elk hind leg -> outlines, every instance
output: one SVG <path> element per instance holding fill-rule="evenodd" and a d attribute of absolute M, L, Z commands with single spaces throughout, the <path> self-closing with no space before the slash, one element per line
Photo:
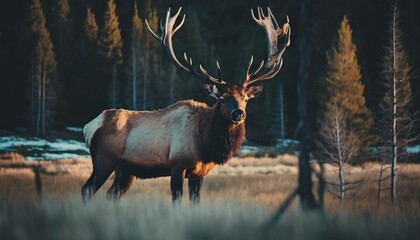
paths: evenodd
<path fill-rule="evenodd" d="M 115 161 L 109 157 L 105 157 L 101 158 L 97 158 L 95 162 L 93 171 L 90 177 L 87 181 L 82 188 L 82 196 L 84 203 L 85 203 L 91 199 L 92 197 L 99 189 L 105 182 L 113 171 L 115 170 L 115 165 L 116 167 Z M 102 159 L 104 164 L 100 164 Z"/>
<path fill-rule="evenodd" d="M 92 172 L 91 176 L 89 178 L 85 184 L 83 186 L 81 191 L 83 200 L 84 204 L 85 203 L 91 199 L 94 194 L 94 187 L 96 180 L 95 172 Z"/>
<path fill-rule="evenodd" d="M 133 176 L 126 173 L 125 173 L 119 169 L 118 168 L 115 172 L 115 176 L 114 181 L 110 189 L 108 190 L 107 194 L 107 198 L 110 200 L 114 201 L 118 201 L 121 197 L 124 194 L 128 191 L 134 179 L 134 177 Z"/>

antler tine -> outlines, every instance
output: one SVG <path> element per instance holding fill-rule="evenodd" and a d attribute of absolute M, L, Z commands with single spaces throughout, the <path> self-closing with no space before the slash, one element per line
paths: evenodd
<path fill-rule="evenodd" d="M 266 18 L 265 14 L 264 13 L 262 8 L 260 7 L 261 16 L 264 18 Z"/>
<path fill-rule="evenodd" d="M 227 82 L 225 82 L 219 78 L 219 79 L 212 76 L 208 74 L 208 72 L 203 68 L 201 64 L 199 66 L 201 73 L 212 81 L 215 81 L 219 83 L 225 84 Z M 219 75 L 221 74 L 219 71 Z"/>
<path fill-rule="evenodd" d="M 287 32 L 288 36 L 287 43 L 287 47 L 290 46 L 291 42 L 291 34 L 290 21 L 288 15 L 286 15 L 287 23 L 286 22 L 283 26 L 283 31 L 286 32 Z"/>
<path fill-rule="evenodd" d="M 171 36 L 175 34 L 181 27 L 184 23 L 186 15 L 184 13 L 183 18 L 180 23 L 175 29 L 174 31 L 173 29 Z M 182 7 L 180 7 L 178 11 L 172 18 L 174 19 L 174 24 L 176 20 L 180 13 L 182 9 Z M 169 15 L 169 10 L 168 13 Z"/>
<path fill-rule="evenodd" d="M 253 60 L 253 55 L 252 55 L 250 60 L 248 66 L 246 74 L 246 79 L 244 80 L 244 84 L 247 78 L 250 74 L 249 73 L 250 67 L 252 66 Z"/>
<path fill-rule="evenodd" d="M 259 11 L 259 7 L 257 10 L 259 17 L 258 19 L 255 17 L 253 9 L 251 9 L 251 13 L 252 17 L 254 20 L 255 21 L 260 25 L 263 26 L 261 22 L 261 16 Z"/>
<path fill-rule="evenodd" d="M 257 8 L 258 14 L 258 18 L 256 18 L 253 9 L 251 9 L 251 13 L 252 17 L 257 24 L 264 27 L 268 40 L 268 56 L 266 61 L 261 63 L 258 68 L 251 73 L 249 73 L 253 61 L 252 57 L 247 70 L 245 81 L 243 81 L 243 86 L 246 87 L 256 83 L 264 80 L 268 80 L 275 76 L 280 70 L 282 65 L 282 56 L 285 50 L 290 44 L 290 29 L 289 20 L 287 16 L 287 22 L 280 28 L 277 21 L 274 16 L 270 8 L 267 8 L 267 15 L 265 15 L 263 9 L 260 7 Z"/>
<path fill-rule="evenodd" d="M 274 28 L 276 29 L 279 28 L 278 22 L 277 21 L 272 12 L 270 8 L 266 8 L 268 9 L 268 14 L 270 17 L 270 19 L 272 19 L 274 24 L 275 24 Z M 288 16 L 286 16 L 287 18 L 287 24 L 289 21 Z"/>
<path fill-rule="evenodd" d="M 222 81 L 223 83 L 222 76 L 221 68 L 218 61 L 216 61 L 216 63 L 218 71 L 218 77 L 219 81 Z"/>
<path fill-rule="evenodd" d="M 160 40 L 160 37 L 153 31 L 149 25 L 148 21 L 147 20 L 146 18 L 145 21 L 145 22 L 148 29 L 152 34 L 154 38 L 157 38 L 155 39 Z"/>
<path fill-rule="evenodd" d="M 172 61 L 180 68 L 190 73 L 201 81 L 206 84 L 210 84 L 219 86 L 228 84 L 221 79 L 221 73 L 220 66 L 218 66 L 219 75 L 219 79 L 216 78 L 208 74 L 206 70 L 200 65 L 200 71 L 198 71 L 194 68 L 193 63 L 191 58 L 188 58 L 186 53 L 184 53 L 185 65 L 180 63 L 175 54 L 173 49 L 172 36 L 181 28 L 184 23 L 185 19 L 185 13 L 180 23 L 174 28 L 177 19 L 182 9 L 182 6 L 172 17 L 170 7 L 167 12 L 164 25 L 162 20 L 160 26 L 162 33 L 159 37 L 151 28 L 147 20 L 145 20 L 146 25 L 148 29 L 153 35 L 162 45 L 166 51 Z"/>

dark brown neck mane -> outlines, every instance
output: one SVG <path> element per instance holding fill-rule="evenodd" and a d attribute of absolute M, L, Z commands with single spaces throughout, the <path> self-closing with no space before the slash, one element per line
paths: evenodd
<path fill-rule="evenodd" d="M 207 119 L 203 119 L 203 122 L 207 122 L 207 126 L 203 126 L 202 133 L 202 159 L 204 163 L 213 162 L 217 164 L 223 164 L 227 162 L 232 156 L 238 152 L 242 144 L 245 139 L 245 124 L 243 123 L 236 125 L 232 124 L 229 120 L 223 117 L 220 107 L 220 103 L 217 103 L 212 109 L 212 111 L 204 115 Z M 208 123 L 208 119 L 211 119 L 210 123 Z"/>

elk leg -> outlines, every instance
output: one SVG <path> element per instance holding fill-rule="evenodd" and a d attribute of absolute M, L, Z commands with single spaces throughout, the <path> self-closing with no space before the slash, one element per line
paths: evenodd
<path fill-rule="evenodd" d="M 195 177 L 190 177 L 188 181 L 189 192 L 190 202 L 193 204 L 199 204 L 200 202 L 200 191 L 202 184 L 203 180 L 203 176 L 197 177 L 193 176 Z"/>
<path fill-rule="evenodd" d="M 90 200 L 99 188 L 103 185 L 110 175 L 115 169 L 115 161 L 113 161 L 113 159 L 108 156 L 109 157 L 99 158 L 101 159 L 96 159 L 94 166 L 94 169 L 90 177 L 87 181 L 82 188 L 82 196 L 84 203 L 85 203 Z M 102 163 L 109 163 L 107 164 L 100 164 L 101 162 L 96 160 L 104 160 Z"/>
<path fill-rule="evenodd" d="M 175 168 L 171 170 L 171 180 L 170 184 L 171 186 L 172 200 L 173 204 L 180 204 L 182 198 L 183 190 L 183 184 L 185 176 L 185 169 L 177 168 Z"/>
<path fill-rule="evenodd" d="M 122 195 L 126 193 L 130 187 L 134 179 L 134 177 L 128 174 L 123 172 L 121 169 L 117 168 L 115 172 L 115 176 L 113 184 L 107 193 L 107 198 L 110 200 L 116 201 L 120 199 Z"/>
<path fill-rule="evenodd" d="M 83 202 L 85 203 L 90 200 L 94 193 L 93 188 L 95 181 L 96 177 L 94 172 L 93 171 L 91 175 L 85 184 L 83 185 L 81 193 L 82 193 Z"/>

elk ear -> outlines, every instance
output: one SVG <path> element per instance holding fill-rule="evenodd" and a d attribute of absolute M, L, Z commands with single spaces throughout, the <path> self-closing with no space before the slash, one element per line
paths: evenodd
<path fill-rule="evenodd" d="M 256 97 L 260 95 L 263 89 L 263 85 L 261 84 L 257 85 L 250 86 L 246 89 L 246 93 L 249 99 Z"/>
<path fill-rule="evenodd" d="M 206 84 L 204 84 L 204 88 L 207 93 L 208 94 L 213 97 L 217 99 L 221 98 L 220 97 L 223 93 L 222 91 L 218 89 L 216 85 Z"/>

